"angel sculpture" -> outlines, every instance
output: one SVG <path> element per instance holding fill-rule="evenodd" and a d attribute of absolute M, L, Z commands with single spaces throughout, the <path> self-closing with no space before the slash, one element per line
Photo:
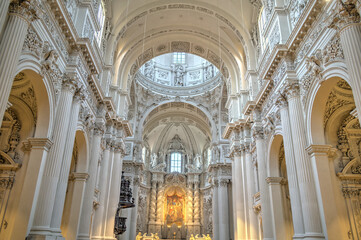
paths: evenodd
<path fill-rule="evenodd" d="M 205 239 L 206 240 L 212 240 L 210 236 L 209 235 L 208 233 Z"/>
<path fill-rule="evenodd" d="M 197 234 L 196 233 L 195 239 L 199 239 L 199 235 Z"/>
<path fill-rule="evenodd" d="M 189 239 L 190 240 L 195 240 L 194 235 L 192 233 Z"/>
<path fill-rule="evenodd" d="M 160 239 L 157 232 L 156 234 L 155 232 L 154 238 L 155 240 L 159 240 Z"/>
<path fill-rule="evenodd" d="M 141 233 L 140 231 L 136 237 L 136 240 L 141 240 L 143 238 L 141 234 Z"/>

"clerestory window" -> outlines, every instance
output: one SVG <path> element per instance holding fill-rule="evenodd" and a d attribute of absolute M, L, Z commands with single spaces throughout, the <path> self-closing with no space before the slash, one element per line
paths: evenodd
<path fill-rule="evenodd" d="M 181 172 L 182 166 L 182 158 L 181 153 L 177 152 L 173 152 L 175 153 L 171 153 L 170 164 L 170 172 Z"/>
<path fill-rule="evenodd" d="M 173 56 L 173 60 L 174 64 L 185 64 L 185 53 L 183 52 L 175 52 Z"/>

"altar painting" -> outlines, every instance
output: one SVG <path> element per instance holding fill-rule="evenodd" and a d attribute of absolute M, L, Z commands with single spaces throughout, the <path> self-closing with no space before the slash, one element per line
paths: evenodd
<path fill-rule="evenodd" d="M 175 194 L 171 196 L 167 196 L 166 206 L 166 210 L 165 221 L 169 227 L 173 224 L 175 224 L 180 227 L 181 227 L 184 221 L 184 215 L 185 217 L 184 208 L 185 204 L 184 196 L 179 196 Z"/>

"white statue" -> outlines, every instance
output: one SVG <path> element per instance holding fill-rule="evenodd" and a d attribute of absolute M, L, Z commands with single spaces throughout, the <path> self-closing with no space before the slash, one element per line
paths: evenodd
<path fill-rule="evenodd" d="M 181 65 L 176 65 L 175 70 L 175 84 L 173 85 L 178 86 L 184 86 L 183 78 L 184 72 L 183 66 Z"/>

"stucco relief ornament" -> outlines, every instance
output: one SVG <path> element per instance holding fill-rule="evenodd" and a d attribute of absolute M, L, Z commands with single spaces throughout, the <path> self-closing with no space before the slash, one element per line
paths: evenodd
<path fill-rule="evenodd" d="M 9 10 L 9 14 L 14 15 L 16 15 L 22 18 L 30 24 L 31 22 L 36 20 L 39 18 L 40 12 L 40 8 L 36 0 L 15 0 L 10 3 Z"/>
<path fill-rule="evenodd" d="M 359 23 L 361 19 L 356 7 L 355 0 L 350 0 L 342 1 L 344 0 L 339 0 L 338 5 L 338 12 L 336 13 L 334 18 L 332 22 L 329 27 L 332 28 L 338 29 L 340 30 L 350 24 L 357 23 Z"/>

